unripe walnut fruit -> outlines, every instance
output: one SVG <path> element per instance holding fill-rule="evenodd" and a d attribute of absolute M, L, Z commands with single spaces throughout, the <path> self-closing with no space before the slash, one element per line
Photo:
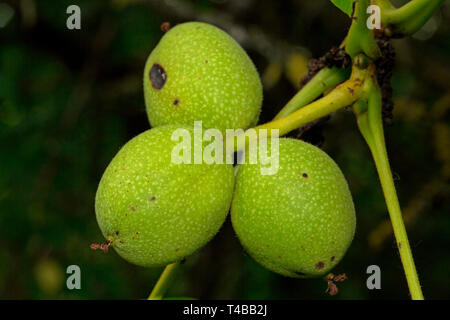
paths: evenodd
<path fill-rule="evenodd" d="M 325 153 L 316 147 L 299 140 L 283 138 L 279 140 L 279 171 L 273 175 L 261 175 L 261 164 L 242 164 L 238 171 L 231 213 L 233 227 L 246 251 L 258 262 L 265 267 L 277 273 L 292 277 L 311 277 L 323 275 L 330 271 L 343 257 L 354 236 L 356 219 L 352 198 L 346 180 L 335 162 Z"/>
<path fill-rule="evenodd" d="M 179 142 L 172 140 L 172 133 L 180 126 L 163 126 L 143 132 L 125 144 L 108 166 L 102 177 L 97 190 L 95 206 L 97 220 L 101 230 L 108 243 L 126 260 L 137 265 L 150 267 L 161 266 L 181 260 L 207 243 L 217 232 L 225 219 L 230 207 L 234 183 L 233 165 L 219 164 L 187 164 L 183 163 L 177 164 L 172 161 L 172 151 Z M 185 128 L 193 136 L 192 126 Z"/>
<path fill-rule="evenodd" d="M 205 128 L 216 128 L 220 130 L 241 128 L 246 129 L 258 121 L 262 103 L 262 85 L 256 68 L 246 53 L 237 42 L 221 29 L 205 23 L 195 22 L 189 22 L 175 26 L 165 34 L 149 56 L 144 69 L 144 91 L 147 114 L 151 124 L 154 127 L 166 124 L 182 124 L 193 125 L 194 121 L 202 121 Z"/>

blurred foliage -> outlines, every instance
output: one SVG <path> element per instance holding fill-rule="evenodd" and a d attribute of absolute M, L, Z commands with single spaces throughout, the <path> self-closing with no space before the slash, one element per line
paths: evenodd
<path fill-rule="evenodd" d="M 181 1 L 172 0 L 54 1 L 21 0 L 17 1 L 0 1 L 0 177 L 0 299 L 140 299 L 148 295 L 161 270 L 140 268 L 127 263 L 112 250 L 107 254 L 89 250 L 89 243 L 103 241 L 95 219 L 94 198 L 98 182 L 107 164 L 126 141 L 148 128 L 142 89 L 142 72 L 146 58 L 162 35 L 159 25 L 167 20 L 174 24 L 189 20 L 213 22 L 231 33 L 250 54 L 265 82 L 265 99 L 261 122 L 271 119 L 299 88 L 299 80 L 305 72 L 308 59 L 322 55 L 333 45 L 339 45 L 349 26 L 348 17 L 328 1 L 274 0 L 203 0 Z M 437 299 L 449 299 L 450 242 L 449 191 L 450 159 L 449 135 L 450 77 L 449 7 L 447 3 L 424 28 L 412 38 L 393 41 L 397 51 L 397 63 L 393 79 L 395 104 L 393 124 L 386 128 L 387 145 L 425 297 Z M 340 293 L 332 298 L 325 295 L 326 283 L 323 279 L 303 280 L 285 278 L 264 269 L 244 254 L 228 220 L 219 233 L 209 244 L 187 260 L 168 295 L 215 299 L 408 299 L 408 292 L 375 169 L 368 150 L 358 132 L 352 112 L 336 113 L 325 126 L 323 147 L 339 164 L 347 178 L 355 200 L 358 224 L 355 239 L 346 256 L 333 273 L 345 272 L 350 279 L 339 285 Z M 366 288 L 366 267 L 372 264 L 380 265 L 382 272 L 382 290 L 370 291 Z M 82 289 L 69 291 L 65 286 L 66 268 L 73 264 L 80 265 L 82 273 Z M 68 30 L 66 8 L 76 2 L 82 9 L 82 30 Z"/>

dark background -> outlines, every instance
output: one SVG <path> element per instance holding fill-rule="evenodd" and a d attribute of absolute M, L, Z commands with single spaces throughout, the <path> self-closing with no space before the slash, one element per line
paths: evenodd
<path fill-rule="evenodd" d="M 103 241 L 95 219 L 94 198 L 98 182 L 106 166 L 124 143 L 149 127 L 145 111 L 142 86 L 142 76 L 145 60 L 162 35 L 160 24 L 168 20 L 173 24 L 194 20 L 210 22 L 226 30 L 243 45 L 255 63 L 263 79 L 265 97 L 261 121 L 269 121 L 297 90 L 309 58 L 323 55 L 331 46 L 340 44 L 348 29 L 350 20 L 328 1 L 272 0 L 211 0 L 177 1 L 173 0 L 53 1 L 22 0 L 18 1 L 0 1 L 0 23 L 7 11 L 14 10 L 14 16 L 0 32 L 0 299 L 141 299 L 148 295 L 161 270 L 137 267 L 124 261 L 112 250 L 107 254 L 89 249 L 89 243 Z M 349 183 L 357 210 L 357 229 L 355 238 L 344 259 L 332 272 L 345 272 L 350 279 L 339 285 L 340 293 L 332 298 L 325 294 L 326 282 L 322 279 L 304 280 L 285 278 L 264 269 L 244 254 L 228 219 L 219 233 L 209 244 L 187 259 L 168 295 L 213 299 L 408 299 L 409 295 L 376 172 L 367 148 L 358 131 L 353 113 L 343 110 L 325 124 L 323 149 L 339 164 Z M 416 263 L 426 299 L 450 299 L 449 280 L 450 260 L 449 217 L 450 135 L 449 118 L 450 96 L 450 73 L 449 8 L 448 1 L 413 38 L 392 41 L 398 54 L 393 80 L 395 106 L 393 123 L 386 127 L 387 145 Z M 65 287 L 66 267 L 73 264 L 80 265 L 82 274 L 82 289 L 70 291 Z M 382 290 L 369 291 L 366 287 L 366 268 L 373 263 L 381 267 Z M 82 30 L 68 30 L 66 8 L 71 4 L 79 4 L 82 12 Z"/>

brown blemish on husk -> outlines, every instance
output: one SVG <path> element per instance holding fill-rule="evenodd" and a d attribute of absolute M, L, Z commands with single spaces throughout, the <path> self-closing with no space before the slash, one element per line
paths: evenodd
<path fill-rule="evenodd" d="M 325 264 L 324 262 L 320 261 L 315 265 L 315 266 L 316 269 L 320 270 L 324 268 Z"/>
<path fill-rule="evenodd" d="M 158 90 L 162 89 L 164 86 L 166 82 L 167 78 L 167 74 L 163 67 L 155 62 L 150 70 L 149 75 L 150 80 L 152 84 L 152 87 Z"/>

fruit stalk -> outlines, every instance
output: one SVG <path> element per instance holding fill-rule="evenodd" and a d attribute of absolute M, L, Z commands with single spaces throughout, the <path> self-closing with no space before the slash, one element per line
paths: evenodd
<path fill-rule="evenodd" d="M 176 272 L 179 267 L 179 262 L 167 265 L 162 273 L 148 298 L 148 300 L 162 300 L 162 299 L 174 277 Z"/>
<path fill-rule="evenodd" d="M 274 120 L 265 124 L 260 125 L 254 128 L 257 134 L 256 139 L 259 137 L 261 130 L 267 130 L 267 137 L 271 137 L 271 129 L 278 129 L 280 137 L 304 125 L 354 103 L 360 97 L 362 85 L 369 69 L 360 69 L 354 66 L 349 80 L 342 83 L 325 96 L 280 119 Z M 250 134 L 247 140 L 245 132 L 237 137 L 237 142 L 233 151 L 242 150 L 255 141 L 252 140 Z"/>
<path fill-rule="evenodd" d="M 368 105 L 363 101 L 359 101 L 355 104 L 354 108 L 357 118 L 358 126 L 371 151 L 378 173 L 391 221 L 404 270 L 412 300 L 424 300 L 410 246 L 402 216 L 393 178 L 389 163 L 385 142 L 381 113 L 381 94 L 378 85 L 375 80 L 371 78 L 366 84 Z"/>
<path fill-rule="evenodd" d="M 278 120 L 290 114 L 304 106 L 310 103 L 317 98 L 327 90 L 333 88 L 347 79 L 349 75 L 350 68 L 345 69 L 334 67 L 330 68 L 326 67 L 322 69 L 307 83 L 298 92 L 282 109 L 274 118 L 273 120 Z"/>

